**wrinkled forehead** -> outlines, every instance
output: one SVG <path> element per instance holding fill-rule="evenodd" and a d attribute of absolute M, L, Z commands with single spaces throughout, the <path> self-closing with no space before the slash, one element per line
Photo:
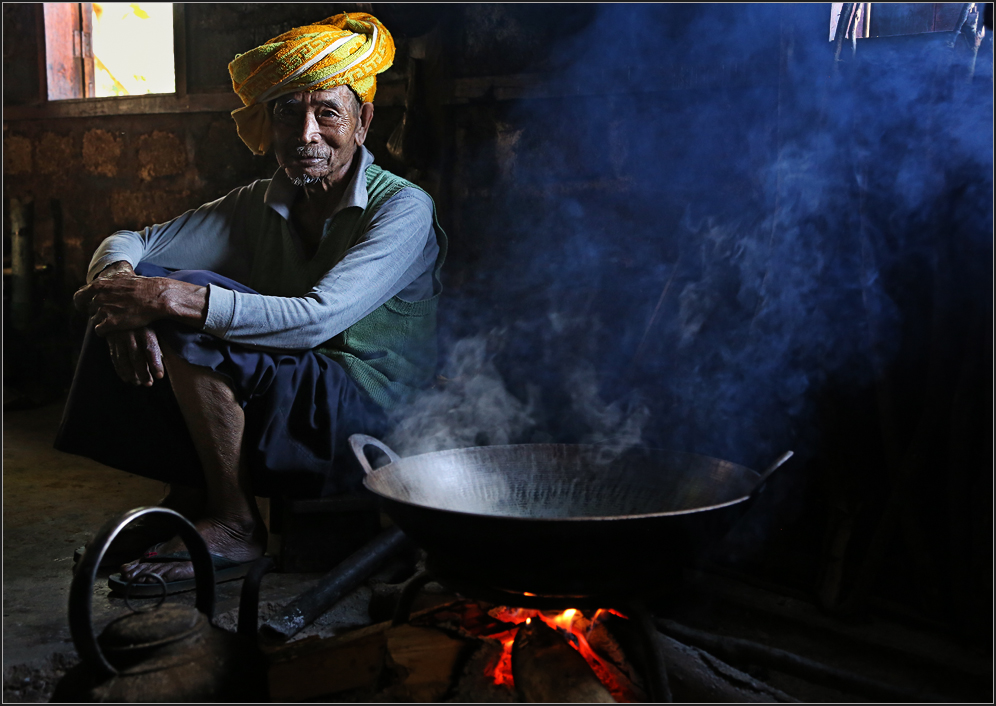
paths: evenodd
<path fill-rule="evenodd" d="M 339 108 L 353 104 L 358 104 L 360 99 L 350 87 L 341 85 L 325 90 L 293 92 L 279 96 L 272 101 L 274 106 L 291 104 L 309 107 L 327 106 Z"/>

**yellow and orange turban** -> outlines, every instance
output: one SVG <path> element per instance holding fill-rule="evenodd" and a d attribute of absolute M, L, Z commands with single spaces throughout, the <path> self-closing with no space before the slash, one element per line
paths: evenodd
<path fill-rule="evenodd" d="M 374 16 L 364 13 L 343 13 L 310 25 L 299 27 L 273 38 L 258 48 L 237 56 L 228 66 L 235 91 L 246 106 L 232 112 L 240 137 L 255 154 L 265 154 L 270 144 L 270 116 L 265 102 L 292 92 L 326 90 L 341 85 L 348 85 L 366 102 L 372 102 L 376 91 L 376 75 L 392 66 L 395 50 L 394 42 L 389 32 Z"/>

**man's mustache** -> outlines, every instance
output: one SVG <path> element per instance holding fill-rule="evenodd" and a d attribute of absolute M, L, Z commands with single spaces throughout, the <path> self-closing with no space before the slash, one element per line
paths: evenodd
<path fill-rule="evenodd" d="M 296 157 L 308 159 L 329 159 L 330 151 L 326 149 L 323 149 L 319 146 L 311 145 L 299 147 L 294 150 Z"/>

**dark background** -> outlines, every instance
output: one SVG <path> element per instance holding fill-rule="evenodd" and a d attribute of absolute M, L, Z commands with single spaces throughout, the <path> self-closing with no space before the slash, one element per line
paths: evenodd
<path fill-rule="evenodd" d="M 229 59 L 288 29 L 345 10 L 372 11 L 393 32 L 398 49 L 394 67 L 380 77 L 370 147 L 379 163 L 432 193 L 450 241 L 441 324 L 445 400 L 478 406 L 462 416 L 477 443 L 544 441 L 642 443 L 697 452 L 760 468 L 788 447 L 797 453 L 713 561 L 812 596 L 827 610 L 854 617 L 879 609 L 915 617 L 982 641 L 991 636 L 992 558 L 992 29 L 976 52 L 968 37 L 950 31 L 955 6 L 883 16 L 881 35 L 837 48 L 828 40 L 830 5 L 497 5 L 187 4 L 185 8 L 186 91 L 193 96 L 230 92 Z M 4 199 L 33 199 L 36 274 L 29 324 L 14 327 L 5 315 L 4 379 L 22 405 L 57 399 L 68 386 L 84 322 L 68 305 L 96 246 L 109 232 L 164 221 L 275 170 L 273 158 L 251 156 L 225 110 L 52 118 L 39 98 L 38 4 L 7 5 L 4 16 Z M 10 223 L 5 219 L 4 256 L 10 257 Z M 491 384 L 491 399 L 469 381 Z"/>

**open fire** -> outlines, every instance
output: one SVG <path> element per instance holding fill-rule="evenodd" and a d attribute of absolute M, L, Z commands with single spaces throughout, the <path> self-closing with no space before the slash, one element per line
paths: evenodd
<path fill-rule="evenodd" d="M 494 619 L 513 626 L 500 632 L 490 634 L 489 638 L 502 642 L 503 652 L 497 664 L 490 668 L 490 674 L 496 685 L 514 686 L 512 655 L 517 633 L 522 625 L 528 625 L 535 620 L 541 621 L 564 637 L 565 641 L 582 655 L 597 677 L 617 702 L 630 703 L 643 701 L 645 697 L 639 685 L 635 683 L 636 677 L 616 641 L 608 631 L 605 620 L 608 615 L 613 615 L 626 619 L 622 614 L 610 609 L 600 609 L 589 613 L 571 608 L 560 612 L 499 606 L 486 611 Z"/>

